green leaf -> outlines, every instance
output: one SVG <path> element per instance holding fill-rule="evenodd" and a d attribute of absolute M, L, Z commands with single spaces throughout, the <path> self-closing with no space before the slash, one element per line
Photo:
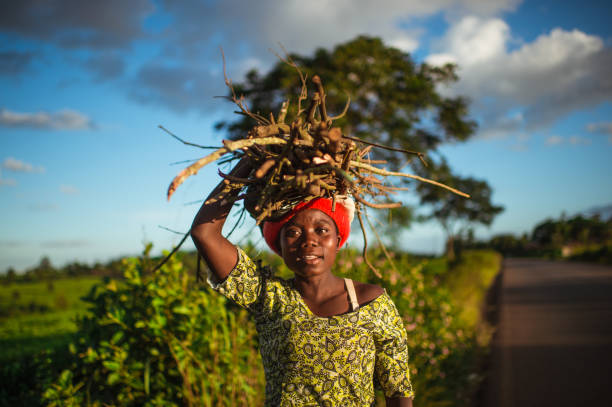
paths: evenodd
<path fill-rule="evenodd" d="M 119 370 L 120 366 L 120 365 L 118 362 L 114 361 L 103 361 L 102 363 L 104 367 L 105 367 L 109 370 L 114 371 Z"/>
<path fill-rule="evenodd" d="M 119 331 L 115 333 L 111 339 L 110 343 L 116 344 L 123 338 L 124 334 L 124 332 L 123 331 Z"/>
<path fill-rule="evenodd" d="M 187 315 L 191 312 L 189 308 L 183 305 L 179 306 L 177 306 L 173 308 L 172 309 L 173 312 L 179 314 Z"/>
<path fill-rule="evenodd" d="M 110 385 L 112 385 L 116 383 L 120 380 L 120 376 L 119 373 L 115 372 L 109 375 L 107 379 L 107 383 Z"/>

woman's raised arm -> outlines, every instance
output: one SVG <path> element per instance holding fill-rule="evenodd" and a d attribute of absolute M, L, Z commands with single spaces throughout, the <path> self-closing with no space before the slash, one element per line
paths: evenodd
<path fill-rule="evenodd" d="M 222 228 L 231 209 L 238 192 L 237 190 L 232 196 L 228 196 L 221 200 L 210 204 L 203 204 L 199 210 L 193 222 L 191 229 L 191 236 L 197 249 L 202 256 L 213 273 L 220 281 L 226 278 L 237 263 L 237 251 L 235 246 L 222 235 Z M 230 174 L 237 177 L 247 177 L 251 170 L 248 160 L 242 159 L 233 169 Z M 207 198 L 208 199 L 215 196 L 224 186 L 222 181 L 211 193 Z"/>

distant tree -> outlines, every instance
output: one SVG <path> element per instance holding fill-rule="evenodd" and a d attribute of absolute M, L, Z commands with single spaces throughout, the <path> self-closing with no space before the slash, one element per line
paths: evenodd
<path fill-rule="evenodd" d="M 471 198 L 466 199 L 430 184 L 420 183 L 417 187 L 421 203 L 431 207 L 431 212 L 421 216 L 422 220 L 434 219 L 439 222 L 446 234 L 446 256 L 453 261 L 455 257 L 455 238 L 467 231 L 469 227 L 475 224 L 490 225 L 496 216 L 504 210 L 503 206 L 492 204 L 491 199 L 492 190 L 486 181 L 468 177 L 460 177 L 452 174 L 448 165 L 444 161 L 431 170 L 436 180 L 470 194 Z"/>
<path fill-rule="evenodd" d="M 13 283 L 16 279 L 17 274 L 16 273 L 15 269 L 13 267 L 9 267 L 7 270 L 3 279 L 3 282 L 8 285 L 9 284 Z"/>
<path fill-rule="evenodd" d="M 570 218 L 562 215 L 559 220 L 551 219 L 547 219 L 534 227 L 532 234 L 532 241 L 542 247 L 557 248 L 569 243 L 587 244 L 591 243 L 602 244 L 612 239 L 612 220 L 602 221 L 598 216 L 586 217 L 580 214 Z"/>
<path fill-rule="evenodd" d="M 48 256 L 43 256 L 40 261 L 38 265 L 27 271 L 26 271 L 25 275 L 26 279 L 31 280 L 39 280 L 51 277 L 55 272 L 55 270 Z"/>

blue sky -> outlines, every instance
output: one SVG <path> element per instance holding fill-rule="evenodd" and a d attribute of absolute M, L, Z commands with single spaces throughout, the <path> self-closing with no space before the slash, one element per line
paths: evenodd
<path fill-rule="evenodd" d="M 165 200 L 166 187 L 182 166 L 169 163 L 201 157 L 202 152 L 178 143 L 157 128 L 160 123 L 185 139 L 202 144 L 219 144 L 224 135 L 213 130 L 214 122 L 231 116 L 234 107 L 212 96 L 225 94 L 219 46 L 224 47 L 230 76 L 237 82 L 249 68 L 268 69 L 276 58 L 269 50 L 281 42 L 289 51 L 308 54 L 318 47 L 331 48 L 360 34 L 382 37 L 386 43 L 410 52 L 418 62 L 441 63 L 451 61 L 459 65 L 460 82 L 440 92 L 465 95 L 471 99 L 471 115 L 479 122 L 479 130 L 470 142 L 444 146 L 442 150 L 457 173 L 486 179 L 494 190 L 493 201 L 506 207 L 490 228 L 478 228 L 478 235 L 529 231 L 539 220 L 612 204 L 612 51 L 611 6 L 606 1 L 430 0 L 323 2 L 271 1 L 131 1 L 81 2 L 60 0 L 46 3 L 32 1 L 4 2 L 0 7 L 0 272 L 11 266 L 20 270 L 38 263 L 45 254 L 58 266 L 70 261 L 94 262 L 141 252 L 144 241 L 152 241 L 157 251 L 170 248 L 181 238 L 158 226 L 186 232 L 198 206 L 190 203 L 203 198 L 217 181 L 215 166 L 207 167 L 180 187 L 170 203 Z M 444 238 L 438 225 L 431 223 L 415 226 L 403 236 L 407 249 L 419 251 L 440 251 Z M 245 234 L 253 225 L 247 222 L 237 237 Z"/>

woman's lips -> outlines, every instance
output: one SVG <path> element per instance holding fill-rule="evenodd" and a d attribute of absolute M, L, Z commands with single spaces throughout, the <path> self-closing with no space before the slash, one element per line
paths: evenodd
<path fill-rule="evenodd" d="M 322 261 L 322 257 L 317 255 L 312 255 L 308 254 L 310 255 L 303 255 L 298 257 L 297 259 L 299 262 L 303 262 L 309 264 L 315 264 L 321 261 Z"/>

